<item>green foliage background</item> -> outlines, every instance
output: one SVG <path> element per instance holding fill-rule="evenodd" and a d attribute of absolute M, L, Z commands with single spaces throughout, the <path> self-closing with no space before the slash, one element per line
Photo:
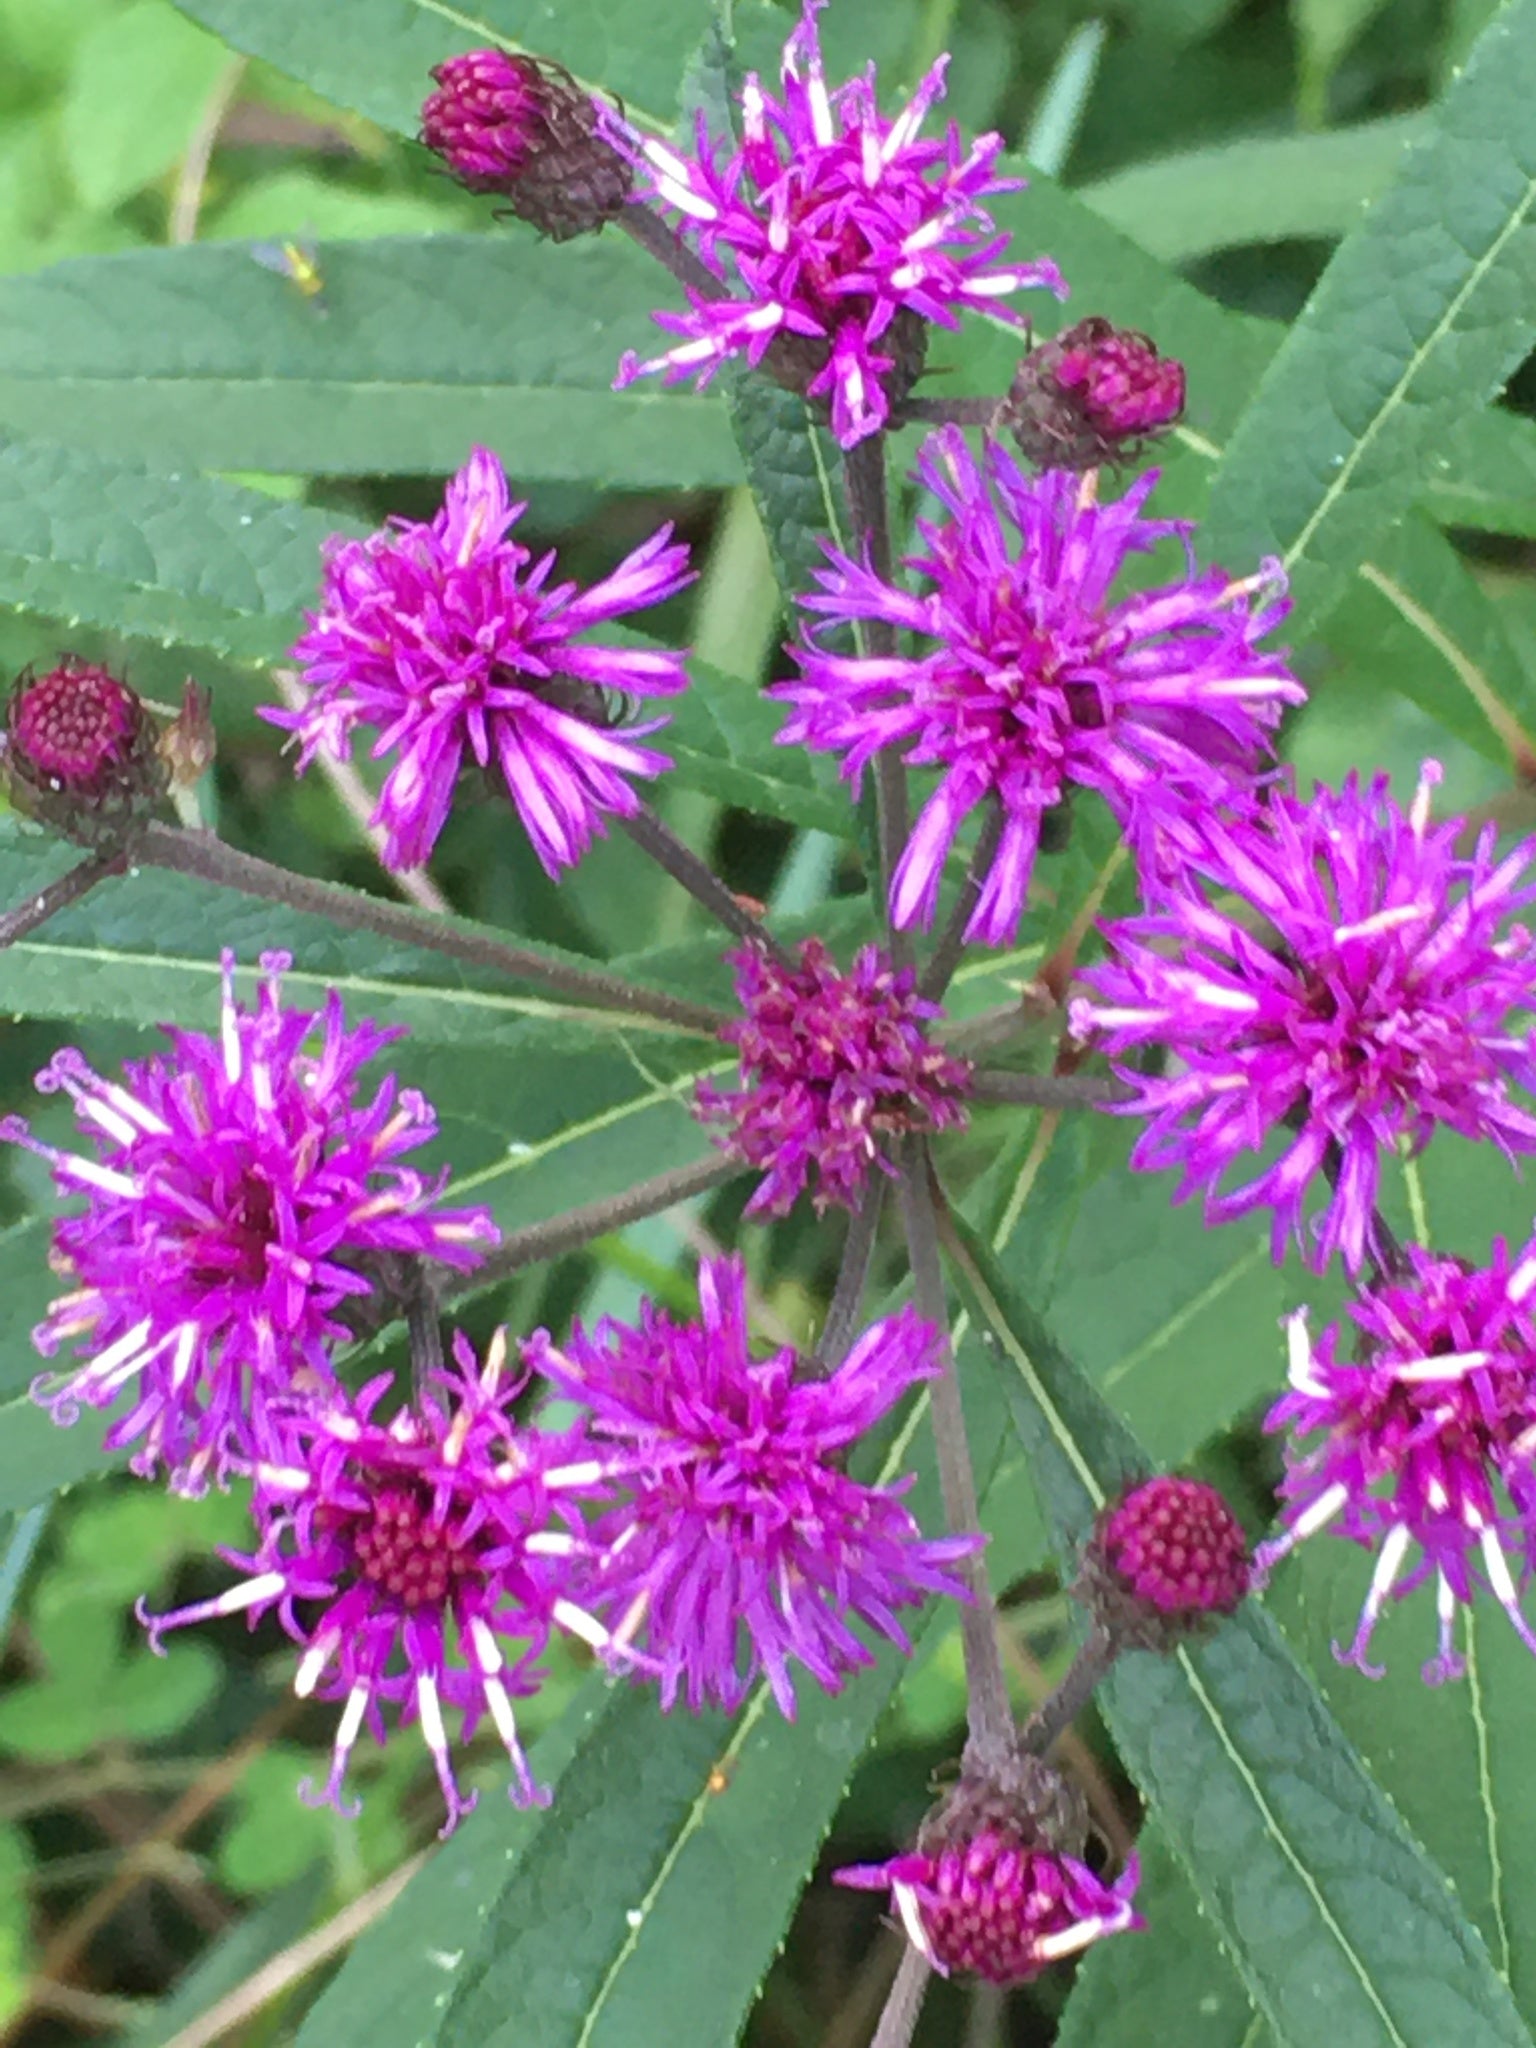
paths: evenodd
<path fill-rule="evenodd" d="M 256 712 L 313 593 L 322 538 L 428 508 L 473 438 L 495 446 L 569 570 L 593 573 L 672 516 L 707 564 L 701 585 L 656 625 L 698 651 L 661 802 L 670 823 L 787 923 L 853 941 L 869 928 L 846 807 L 812 764 L 776 749 L 758 687 L 779 663 L 785 603 L 841 515 L 824 444 L 782 393 L 608 388 L 668 286 L 617 236 L 554 250 L 455 191 L 408 142 L 431 63 L 497 38 L 551 54 L 661 128 L 724 87 L 727 51 L 710 0 L 0 0 L 0 669 L 72 649 L 120 662 L 146 696 L 173 699 L 189 669 L 213 690 L 221 752 L 204 813 L 230 839 L 321 876 L 384 887 L 353 815 L 322 780 L 294 781 Z M 326 1716 L 290 1707 L 281 1638 L 231 1625 L 150 1660 L 126 1610 L 218 1584 L 215 1546 L 242 1540 L 239 1499 L 176 1502 L 111 1472 L 88 1423 L 64 1434 L 28 1402 L 29 1329 L 49 1295 L 46 1178 L 12 1155 L 0 1199 L 0 2019 L 9 2039 L 179 2043 L 266 1967 L 277 1975 L 228 2038 L 315 2048 L 646 2048 L 653 2042 L 833 2048 L 866 2040 L 895 1956 L 870 1903 L 829 1889 L 824 1870 L 903 1840 L 960 1737 L 961 1659 L 948 1621 L 788 1729 L 756 1697 L 738 1717 L 671 1718 L 566 1661 L 533 1706 L 549 1813 L 513 1814 L 490 1746 L 476 1751 L 483 1809 L 431 1859 L 431 1774 L 408 1741 L 368 1759 L 359 1826 L 295 1801 L 327 1745 Z M 1206 520 L 1201 548 L 1239 571 L 1277 553 L 1294 578 L 1293 646 L 1314 698 L 1285 741 L 1303 777 L 1444 761 L 1448 804 L 1526 820 L 1536 745 L 1536 385 L 1526 359 L 1536 318 L 1536 0 L 1120 0 L 1100 15 L 1054 0 L 831 0 L 823 31 L 834 77 L 875 58 L 892 93 L 951 48 L 951 109 L 967 126 L 1001 125 L 1033 181 L 998 210 L 1025 250 L 1053 254 L 1073 284 L 1072 309 L 1142 326 L 1190 368 L 1190 418 L 1166 456 L 1160 507 Z M 1468 1684 L 1432 1695 L 1417 1680 L 1428 1617 L 1393 1617 L 1383 1632 L 1391 1677 L 1371 1688 L 1331 1659 L 1364 1588 L 1362 1559 L 1301 1558 L 1266 1605 L 1197 1656 L 1120 1674 L 1085 1739 L 1106 1824 L 1143 1827 L 1145 1933 L 1002 2005 L 959 1989 L 933 1998 L 920 2041 L 1211 2048 L 1529 2048 L 1536 2014 L 1536 1775 L 1526 1737 L 1536 1678 L 1511 1634 L 1477 1622 Z M 1148 1459 L 1207 1470 L 1263 1525 L 1273 1473 L 1255 1424 L 1281 1372 L 1276 1320 L 1298 1297 L 1247 1225 L 1216 1233 L 1125 1172 L 1119 1129 L 994 1112 L 953 1155 L 972 1233 L 960 1272 L 961 1357 L 1022 1706 L 1069 1654 L 1059 1566 L 1103 1489 Z M 0 960 L 0 1096 L 31 1109 L 30 1075 L 64 1035 L 111 1062 L 163 1020 L 209 1025 L 219 944 L 293 951 L 297 994 L 334 982 L 357 1011 L 411 1027 L 407 1075 L 437 1101 L 457 1182 L 513 1228 L 702 1153 L 685 1091 L 719 1048 L 634 1021 L 561 1013 L 542 995 L 176 879 L 141 875 L 104 888 Z M 698 995 L 722 990 L 717 943 L 668 881 L 605 844 L 556 892 L 493 807 L 458 812 L 433 870 L 457 913 Z M 696 1243 L 736 1235 L 740 1190 L 618 1237 L 468 1303 L 470 1331 L 629 1310 L 643 1289 L 687 1305 Z M 968 963 L 952 1002 L 964 1014 L 1018 989 L 1104 884 L 1113 835 L 1085 805 L 1011 955 Z M 1430 1155 L 1428 1209 L 1452 1249 L 1531 1229 L 1531 1199 L 1501 1161 L 1452 1146 Z M 836 1243 L 798 1217 L 743 1241 L 770 1312 L 804 1336 L 823 1311 Z M 935 347 L 946 392 L 1001 390 L 1017 343 L 980 322 Z M 316 236 L 326 289 L 317 307 L 251 259 L 252 238 Z M 0 903 L 67 866 L 67 851 L 0 819 Z M 790 18 L 763 0 L 737 0 L 732 62 L 770 64 Z M 922 1456 L 919 1413 L 884 1458 Z"/>

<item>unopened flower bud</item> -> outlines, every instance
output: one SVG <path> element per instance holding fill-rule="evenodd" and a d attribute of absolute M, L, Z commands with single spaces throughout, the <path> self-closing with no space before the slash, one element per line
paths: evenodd
<path fill-rule="evenodd" d="M 557 242 L 592 233 L 619 216 L 631 196 L 634 169 L 603 136 L 601 105 L 552 61 L 483 48 L 445 60 L 430 73 L 438 87 L 423 104 L 421 139 L 471 192 L 501 196 L 511 212 Z"/>
<path fill-rule="evenodd" d="M 935 1970 L 969 1973 L 1001 1986 L 1025 1982 L 1103 1936 L 1143 1925 L 1130 1903 L 1139 1875 L 1134 1857 L 1112 1887 L 1080 1861 L 1087 1835 L 1086 1810 L 1080 1793 L 1039 1758 L 1019 1754 L 1003 1772 L 984 1778 L 968 1772 L 925 1820 L 913 1851 L 880 1866 L 858 1866 L 836 1872 L 834 1881 L 857 1888 L 888 1890 L 908 1937 Z"/>
<path fill-rule="evenodd" d="M 999 418 L 1028 460 L 1041 468 L 1079 470 L 1135 460 L 1147 442 L 1171 428 L 1182 415 L 1185 398 L 1185 370 L 1177 359 L 1161 357 L 1148 337 L 1136 331 L 1116 329 L 1108 320 L 1094 316 L 1081 321 L 1029 353 L 1020 364 Z"/>
<path fill-rule="evenodd" d="M 208 693 L 189 678 L 185 683 L 181 706 L 177 715 L 162 731 L 159 741 L 159 753 L 173 789 L 182 790 L 193 788 L 213 764 L 216 752 L 216 738 Z"/>
<path fill-rule="evenodd" d="M 1246 1537 L 1230 1506 L 1214 1487 L 1197 1480 L 1162 1475 L 1140 1485 L 1099 1515 L 1073 1590 L 1117 1649 L 1172 1650 L 1183 1638 L 1206 1631 L 1220 1617 L 1234 1613 L 1250 1588 L 1251 1570 Z"/>
<path fill-rule="evenodd" d="M 138 695 L 104 667 L 67 655 L 41 676 L 25 670 L 13 689 L 7 708 L 3 755 L 10 795 L 17 809 L 82 843 L 96 846 L 118 837 L 131 814 L 153 803 L 165 790 L 165 772 L 157 758 L 154 728 Z"/>

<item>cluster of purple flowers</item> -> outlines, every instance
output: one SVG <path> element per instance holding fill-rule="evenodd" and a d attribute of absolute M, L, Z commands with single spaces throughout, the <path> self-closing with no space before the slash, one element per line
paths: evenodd
<path fill-rule="evenodd" d="M 1536 1245 L 1477 1264 L 1395 1239 L 1378 1207 L 1386 1177 L 1444 1128 L 1515 1154 L 1536 1150 L 1536 951 L 1518 917 L 1536 897 L 1536 841 L 1507 852 L 1432 818 L 1433 763 L 1404 809 L 1383 779 L 1303 794 L 1273 756 L 1280 719 L 1306 695 L 1272 638 L 1288 608 L 1278 563 L 1235 576 L 1198 562 L 1191 523 L 1149 515 L 1155 469 L 1111 495 L 1101 479 L 1180 417 L 1185 380 L 1145 339 L 1091 318 L 1029 354 L 976 449 L 952 421 L 920 449 L 918 542 L 897 576 L 870 544 L 826 550 L 784 683 L 782 743 L 835 755 L 854 790 L 877 758 L 919 771 L 922 803 L 884 885 L 891 932 L 931 927 L 958 884 L 964 939 L 999 948 L 1019 938 L 1043 845 L 1080 791 L 1114 815 L 1134 859 L 1142 909 L 1112 922 L 1070 1000 L 1068 1057 L 1107 1054 L 1124 1088 L 1113 1110 L 1142 1120 L 1132 1166 L 1173 1170 L 1213 1223 L 1266 1210 L 1277 1262 L 1294 1242 L 1316 1271 L 1338 1258 L 1355 1289 L 1346 1327 L 1290 1322 L 1290 1385 L 1269 1419 L 1289 1440 L 1283 1530 L 1257 1554 L 1260 1572 L 1325 1527 L 1376 1553 L 1350 1660 L 1364 1668 L 1384 1604 L 1432 1583 L 1440 1635 L 1427 1677 L 1455 1676 L 1457 1609 L 1487 1589 L 1536 1650 L 1521 1604 L 1536 1505 Z M 56 1367 L 37 1386 L 59 1420 L 110 1410 L 109 1443 L 182 1490 L 247 1479 L 255 1534 L 226 1592 L 145 1622 L 152 1634 L 219 1615 L 275 1616 L 299 1648 L 296 1689 L 341 1707 L 324 1797 L 340 1807 L 354 1743 L 391 1717 L 420 1725 L 453 1825 L 473 1802 L 455 1773 L 447 1716 L 469 1737 L 487 1716 L 511 1761 L 514 1798 L 539 1799 L 514 1712 L 560 1633 L 689 1708 L 736 1708 L 759 1681 L 792 1716 L 797 1672 L 833 1692 L 932 1594 L 964 1598 L 975 1531 L 925 1538 L 894 1483 L 852 1477 L 847 1455 L 908 1392 L 946 1370 L 944 1334 L 908 1308 L 870 1324 L 839 1359 L 753 1354 L 743 1263 L 705 1260 L 695 1322 L 644 1304 L 637 1320 L 473 1350 L 461 1334 L 405 1398 L 387 1374 L 355 1390 L 338 1364 L 370 1296 L 403 1305 L 409 1276 L 473 1274 L 497 1241 L 488 1212 L 446 1206 L 447 1176 L 408 1163 L 437 1133 L 421 1095 L 359 1076 L 398 1034 L 284 1003 L 279 955 L 244 1008 L 226 955 L 220 1024 L 108 1079 L 66 1050 L 38 1078 L 72 1099 L 83 1137 L 70 1152 L 8 1118 L 0 1135 L 40 1153 L 77 1209 L 56 1226 L 55 1261 L 71 1280 L 36 1335 Z M 480 50 L 439 66 L 423 136 L 463 180 L 559 238 L 617 222 L 669 240 L 688 310 L 656 315 L 674 345 L 617 373 L 705 381 L 736 359 L 820 404 L 852 462 L 911 405 L 929 333 L 1035 286 L 1066 296 L 1050 262 L 1013 260 L 984 203 L 1008 192 L 997 136 L 922 138 L 944 63 L 887 119 L 868 75 L 829 89 L 807 0 L 775 94 L 750 77 L 731 139 L 699 121 L 693 153 L 638 133 L 552 65 Z M 668 602 L 692 580 L 688 549 L 664 526 L 588 589 L 515 537 L 522 516 L 496 455 L 476 447 L 433 518 L 334 543 L 296 657 L 309 691 L 300 708 L 266 714 L 298 739 L 300 768 L 367 731 L 386 771 L 375 817 L 393 868 L 429 859 L 471 766 L 513 809 L 555 879 L 670 765 L 635 712 L 687 688 L 686 655 L 613 624 Z M 898 1147 L 966 1124 L 973 1069 L 935 1035 L 943 1011 L 899 949 L 866 944 L 844 971 L 818 938 L 787 954 L 761 933 L 735 954 L 737 1085 L 700 1084 L 696 1111 L 758 1183 L 748 1214 L 861 1206 L 872 1175 L 899 1172 Z M 1111 1885 L 1024 1809 L 992 1809 L 846 1881 L 889 1889 L 913 1942 L 932 1963 L 1015 1982 L 1136 1921 L 1134 1863 Z M 1153 1481 L 1106 1518 L 1078 1582 L 1100 1625 L 1147 1649 L 1235 1608 L 1251 1584 L 1243 1532 L 1208 1487 Z M 156 746 L 113 679 L 76 663 L 17 694 L 4 747 L 12 775 L 51 802 L 148 789 Z"/>

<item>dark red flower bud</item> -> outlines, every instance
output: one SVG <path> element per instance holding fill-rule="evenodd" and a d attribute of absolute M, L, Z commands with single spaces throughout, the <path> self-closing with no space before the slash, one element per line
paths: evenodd
<path fill-rule="evenodd" d="M 23 671 L 12 692 L 7 709 L 3 755 L 12 799 L 19 810 L 88 845 L 117 837 L 127 817 L 164 793 L 165 773 L 158 759 L 154 728 L 138 695 L 103 667 L 66 655 L 43 676 Z"/>
<path fill-rule="evenodd" d="M 510 211 L 556 242 L 592 233 L 619 216 L 631 195 L 634 169 L 601 134 L 602 108 L 563 68 L 547 60 L 482 48 L 444 61 L 430 73 L 438 87 L 423 104 L 421 139 L 471 192 L 502 196 Z"/>
<path fill-rule="evenodd" d="M 1074 1589 L 1116 1646 L 1167 1651 L 1184 1638 L 1207 1629 L 1217 1617 L 1234 1613 L 1250 1588 L 1251 1568 L 1246 1537 L 1230 1506 L 1216 1489 L 1200 1481 L 1163 1475 L 1140 1485 L 1099 1516 Z"/>
<path fill-rule="evenodd" d="M 1181 362 L 1160 356 L 1148 337 L 1132 330 L 1119 330 L 1103 318 L 1089 317 L 1034 350 L 1021 361 L 1000 417 L 1028 460 L 1043 468 L 1082 470 L 1136 459 L 1148 441 L 1167 431 L 1183 414 L 1186 377 Z"/>
<path fill-rule="evenodd" d="M 965 1776 L 923 1823 L 914 1851 L 878 1866 L 857 1866 L 834 1873 L 835 1882 L 863 1889 L 888 1890 L 909 1938 L 937 1971 L 970 1973 L 1000 1985 L 1024 1982 L 1103 1936 L 1142 1925 L 1130 1902 L 1139 1876 L 1134 1857 L 1112 1887 L 1079 1860 L 1086 1841 L 1086 1811 L 1080 1794 L 1039 1758 L 1020 1755 L 1000 1780 Z"/>

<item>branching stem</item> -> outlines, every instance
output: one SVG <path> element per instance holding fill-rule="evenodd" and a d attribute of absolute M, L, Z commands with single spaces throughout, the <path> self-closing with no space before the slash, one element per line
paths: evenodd
<path fill-rule="evenodd" d="M 1080 1715 L 1114 1664 L 1118 1648 L 1109 1634 L 1096 1626 L 1090 1632 L 1059 1686 L 1044 1700 L 1019 1731 L 1018 1746 L 1027 1753 L 1043 1756 Z"/>
<path fill-rule="evenodd" d="M 717 299 L 727 296 L 727 288 L 703 263 L 663 218 L 642 201 L 634 201 L 618 216 L 618 225 L 643 250 L 657 260 L 688 290 L 705 299 Z"/>
<path fill-rule="evenodd" d="M 963 955 L 966 939 L 966 928 L 974 911 L 986 872 L 993 862 L 1003 830 L 1003 813 L 995 800 L 989 807 L 951 916 L 921 975 L 918 992 L 927 1000 L 937 1001 L 942 998 Z"/>
<path fill-rule="evenodd" d="M 872 1172 L 860 1205 L 851 1218 L 834 1292 L 817 1347 L 817 1359 L 827 1372 L 834 1370 L 846 1356 L 856 1329 L 875 1249 L 886 1187 L 884 1175 Z"/>
<path fill-rule="evenodd" d="M 102 880 L 125 869 L 128 856 L 119 850 L 109 853 L 93 853 L 40 890 L 37 895 L 0 917 L 0 951 L 10 946 L 83 897 Z"/>
<path fill-rule="evenodd" d="M 634 843 L 686 889 L 713 918 L 734 935 L 763 948 L 789 970 L 795 965 L 762 923 L 695 852 L 679 839 L 649 807 L 643 806 L 635 815 L 620 817 L 619 824 Z"/>
<path fill-rule="evenodd" d="M 1057 1109 L 1093 1106 L 1129 1099 L 1129 1091 L 1115 1077 L 1072 1074 L 1041 1075 L 981 1069 L 972 1075 L 970 1093 L 976 1101 Z"/>

